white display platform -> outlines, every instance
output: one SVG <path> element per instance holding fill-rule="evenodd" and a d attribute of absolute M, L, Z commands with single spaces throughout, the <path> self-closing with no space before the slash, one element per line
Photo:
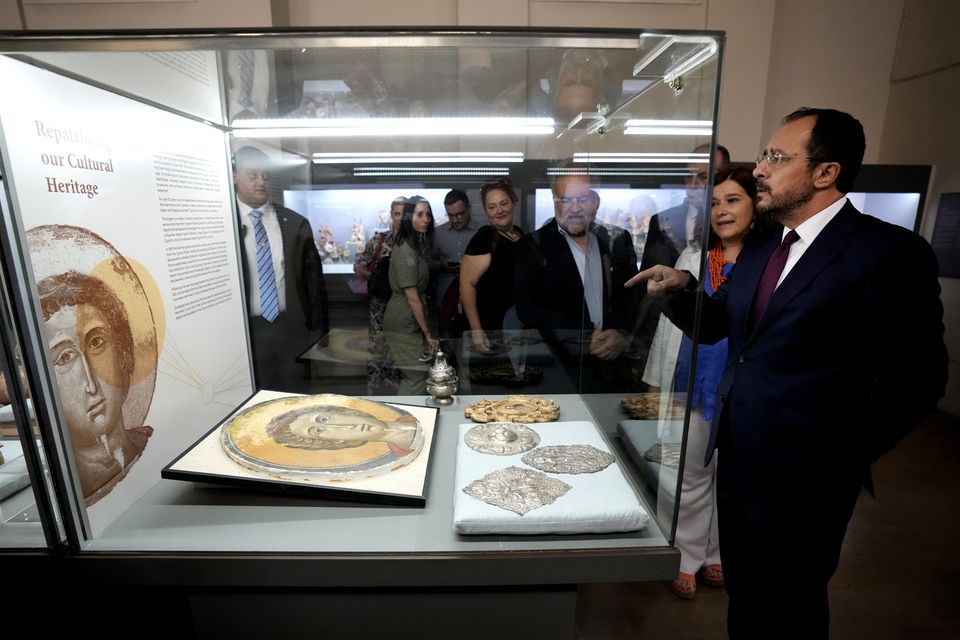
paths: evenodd
<path fill-rule="evenodd" d="M 535 535 L 552 533 L 567 534 L 625 532 L 643 529 L 649 520 L 649 516 L 624 476 L 618 461 L 600 471 L 580 474 L 550 473 L 546 475 L 569 484 L 571 489 L 551 503 L 520 515 L 512 511 L 484 502 L 464 493 L 463 489 L 472 482 L 492 472 L 512 466 L 534 469 L 521 462 L 522 453 L 507 456 L 484 454 L 471 449 L 464 441 L 464 436 L 475 424 L 460 424 L 457 452 L 456 478 L 454 484 L 454 529 L 460 534 L 508 534 Z M 540 447 L 559 445 L 589 445 L 606 452 L 612 453 L 594 423 L 586 421 L 535 423 L 528 426 L 540 435 Z"/>

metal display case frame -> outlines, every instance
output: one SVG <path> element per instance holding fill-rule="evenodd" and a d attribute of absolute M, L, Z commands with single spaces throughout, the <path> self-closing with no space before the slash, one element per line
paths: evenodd
<path fill-rule="evenodd" d="M 425 508 L 406 508 L 203 487 L 161 478 L 101 528 L 88 515 L 52 358 L 49 354 L 26 235 L 31 213 L 27 184 L 18 184 L 18 147 L 7 121 L 0 144 L 8 193 L 2 233 L 4 289 L 0 313 L 20 337 L 4 335 L 5 346 L 20 352 L 40 437 L 23 437 L 46 539 L 36 549 L 3 551 L 8 570 L 89 593 L 79 595 L 80 607 L 99 603 L 98 589 L 132 603 L 149 593 L 181 606 L 180 617 L 199 631 L 215 634 L 250 633 L 259 625 L 227 613 L 235 607 L 262 609 L 271 619 L 270 631 L 294 630 L 326 616 L 325 629 L 331 633 L 417 633 L 419 637 L 507 637 L 572 637 L 577 584 L 663 580 L 675 578 L 680 554 L 671 546 L 676 522 L 675 500 L 667 511 L 634 464 L 616 430 L 623 393 L 547 393 L 560 404 L 564 419 L 594 421 L 623 466 L 641 501 L 654 516 L 644 531 L 622 534 L 555 536 L 460 536 L 452 533 L 452 485 L 456 431 L 466 405 L 487 395 L 464 395 L 438 413 Z M 580 148 L 600 155 L 629 142 L 632 165 L 605 165 L 598 155 L 590 161 L 602 186 L 655 188 L 683 182 L 674 158 L 647 165 L 643 149 L 689 149 L 694 139 L 714 151 L 724 37 L 721 32 L 481 28 L 440 30 L 390 29 L 285 30 L 0 34 L 0 51 L 8 63 L 43 71 L 88 90 L 129 102 L 222 135 L 221 168 L 229 176 L 230 152 L 238 133 L 253 129 L 245 114 L 231 113 L 237 87 L 230 87 L 228 52 L 268 51 L 276 74 L 266 90 L 273 112 L 284 99 L 288 73 L 302 80 L 303 70 L 290 61 L 297 56 L 384 50 L 431 52 L 515 52 L 560 56 L 565 51 L 614 51 L 631 55 L 630 75 L 610 100 L 570 117 L 553 104 L 553 143 L 529 144 L 528 159 L 509 171 L 529 189 L 549 187 L 550 177 L 541 173 Z M 219 117 L 211 117 L 67 63 L 58 66 L 50 56 L 115 56 L 149 53 L 207 52 L 216 59 Z M 657 127 L 676 119 L 682 128 L 696 121 L 700 134 L 653 135 L 643 145 L 625 135 L 625 128 L 646 126 L 659 117 Z M 317 146 L 290 128 L 271 139 L 281 151 L 309 159 Z M 338 178 L 350 186 L 407 184 L 402 177 L 374 178 L 354 175 Z M 346 276 L 326 276 L 332 307 L 343 303 Z M 334 185 L 338 179 L 311 165 L 306 181 Z M 531 203 L 520 204 L 525 230 L 533 230 Z M 17 407 L 25 406 L 27 389 L 15 384 L 11 390 Z M 279 182 L 304 182 L 304 173 L 293 170 Z M 424 397 L 400 396 L 384 400 L 423 404 Z M 526 111 L 534 111 L 529 97 L 541 89 L 528 81 Z M 682 98 L 687 112 L 671 111 L 671 97 Z M 243 251 L 235 227 L 231 252 Z M 197 427 L 193 441 L 218 421 Z M 615 176 L 610 166 L 629 168 Z M 675 433 L 687 422 L 673 420 Z"/>

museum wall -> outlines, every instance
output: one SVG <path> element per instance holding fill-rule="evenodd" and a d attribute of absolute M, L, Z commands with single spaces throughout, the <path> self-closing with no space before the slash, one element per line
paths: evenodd
<path fill-rule="evenodd" d="M 890 91 L 879 159 L 883 163 L 918 163 L 935 165 L 923 221 L 922 234 L 930 239 L 934 228 L 936 213 L 942 193 L 960 192 L 960 156 L 957 151 L 960 140 L 960 122 L 957 118 L 957 106 L 960 102 L 960 54 L 953 45 L 954 31 L 960 17 L 960 6 L 953 0 L 907 0 L 897 54 L 893 67 Z M 940 402 L 943 409 L 955 415 L 960 415 L 960 291 L 960 278 L 942 278 L 942 298 L 945 309 L 946 340 L 951 359 L 947 397 Z"/>
<path fill-rule="evenodd" d="M 776 128 L 782 116 L 801 106 L 829 106 L 852 113 L 863 123 L 867 136 L 866 163 L 876 163 L 890 85 L 890 71 L 897 45 L 897 36 L 904 0 L 806 0 L 802 2 L 779 0 L 776 6 L 769 74 L 766 82 L 763 130 L 766 134 Z"/>
<path fill-rule="evenodd" d="M 18 30 L 22 29 L 22 22 L 18 3 L 12 2 L 0 2 L 0 29 L 7 30 Z"/>
<path fill-rule="evenodd" d="M 25 26 L 1 25 L 5 28 L 25 28 L 29 30 L 59 30 L 76 29 L 80 30 L 158 28 L 200 28 L 268 26 L 272 24 L 271 0 L 197 0 L 190 2 L 179 0 L 123 1 L 111 0 L 86 3 L 75 0 L 5 0 L 2 5 L 21 5 Z"/>

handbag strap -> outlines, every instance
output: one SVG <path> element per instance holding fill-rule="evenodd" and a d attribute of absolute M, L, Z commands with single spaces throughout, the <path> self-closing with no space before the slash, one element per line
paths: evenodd
<path fill-rule="evenodd" d="M 368 271 L 372 272 L 374 270 L 383 247 L 385 241 L 386 235 L 384 232 L 379 235 L 379 241 L 376 248 L 374 253 L 367 267 Z"/>

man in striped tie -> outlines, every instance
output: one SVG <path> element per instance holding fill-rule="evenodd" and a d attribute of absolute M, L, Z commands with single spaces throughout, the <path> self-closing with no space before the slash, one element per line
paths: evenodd
<path fill-rule="evenodd" d="M 235 151 L 233 176 L 236 193 L 250 328 L 257 388 L 297 392 L 311 392 L 309 369 L 295 361 L 297 357 L 328 332 L 326 292 L 321 262 L 309 223 L 304 217 L 271 201 L 270 159 L 265 153 L 252 146 L 245 146 Z"/>

